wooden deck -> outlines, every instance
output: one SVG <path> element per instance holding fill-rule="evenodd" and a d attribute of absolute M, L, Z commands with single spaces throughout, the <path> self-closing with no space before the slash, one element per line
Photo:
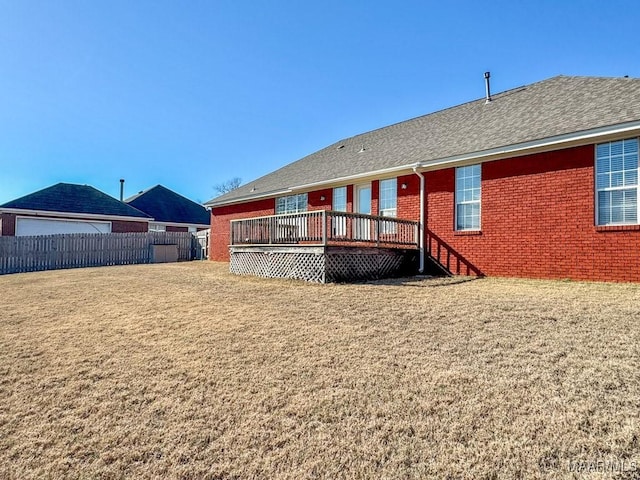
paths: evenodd
<path fill-rule="evenodd" d="M 413 274 L 418 268 L 418 222 L 393 218 L 332 211 L 314 211 L 308 212 L 235 220 L 231 222 L 230 255 L 230 272 L 242 275 L 254 275 L 273 278 L 292 278 L 321 283 L 358 281 Z"/>

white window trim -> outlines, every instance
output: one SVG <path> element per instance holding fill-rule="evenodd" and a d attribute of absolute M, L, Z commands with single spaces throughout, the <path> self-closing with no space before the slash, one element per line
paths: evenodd
<path fill-rule="evenodd" d="M 397 189 L 397 177 L 392 178 L 380 180 L 379 183 L 379 216 L 389 217 L 394 218 L 397 216 L 397 204 L 398 200 Z M 384 208 L 386 209 L 381 208 L 382 202 L 382 193 L 383 191 L 382 186 L 382 182 L 393 181 L 394 189 L 395 197 L 394 195 L 395 202 L 395 206 L 391 208 Z"/>
<path fill-rule="evenodd" d="M 594 161 L 593 177 L 594 185 L 594 199 L 595 221 L 595 227 L 602 227 L 631 226 L 640 224 L 640 137 L 632 137 L 594 144 L 594 151 L 593 149 Z M 638 157 L 639 155 L 638 174 L 638 180 L 636 186 L 635 186 L 637 193 L 637 208 L 636 223 L 600 223 L 599 214 L 599 192 L 608 192 L 620 190 L 630 190 L 635 187 L 625 186 L 598 188 L 598 177 L 597 166 L 598 154 L 597 156 L 598 145 L 616 143 L 614 142 L 637 139 L 638 139 L 639 148 Z"/>
<path fill-rule="evenodd" d="M 334 187 L 332 190 L 332 204 L 331 209 L 335 211 L 347 212 L 348 206 L 348 195 L 347 188 L 346 186 L 342 186 L 340 187 Z M 344 210 L 337 210 L 336 207 L 336 191 L 344 191 Z"/>
<path fill-rule="evenodd" d="M 274 210 L 276 215 L 305 212 L 308 210 L 308 193 L 299 193 L 301 194 L 296 194 L 279 197 L 275 198 L 275 206 Z M 281 199 L 285 199 L 285 206 L 287 202 L 286 200 L 291 198 L 295 198 L 295 202 L 296 208 L 295 210 L 287 210 L 283 212 L 278 212 L 278 201 Z M 305 202 L 304 209 L 298 209 L 298 201 L 300 196 L 304 196 L 306 201 Z"/>
<path fill-rule="evenodd" d="M 477 164 L 455 167 L 454 178 L 454 231 L 467 232 L 481 231 L 482 227 L 482 163 Z M 465 201 L 458 201 L 458 195 L 457 182 L 459 169 L 476 165 L 480 166 L 480 196 L 479 200 Z M 479 208 L 478 221 L 478 228 L 458 228 L 458 205 L 469 205 L 471 204 L 478 204 Z"/>

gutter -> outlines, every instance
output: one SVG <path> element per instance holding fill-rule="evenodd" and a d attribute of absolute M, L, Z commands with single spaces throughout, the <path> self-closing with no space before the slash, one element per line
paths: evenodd
<path fill-rule="evenodd" d="M 425 258 L 424 253 L 424 226 L 425 214 L 424 216 L 425 208 L 425 178 L 423 174 L 417 170 L 417 166 L 413 166 L 413 171 L 420 179 L 420 211 L 419 226 L 418 233 L 419 237 L 418 241 L 419 245 L 419 272 L 421 275 L 424 271 Z"/>

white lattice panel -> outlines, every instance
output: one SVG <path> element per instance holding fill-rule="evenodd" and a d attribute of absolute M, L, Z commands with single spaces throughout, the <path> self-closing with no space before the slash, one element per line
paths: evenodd
<path fill-rule="evenodd" d="M 403 262 L 403 255 L 399 252 L 384 252 L 386 253 L 366 254 L 347 254 L 343 253 L 335 254 L 328 254 L 326 260 L 326 280 L 330 282 L 337 281 L 341 281 L 345 282 L 354 281 L 383 278 L 392 276 L 400 270 Z"/>
<path fill-rule="evenodd" d="M 384 278 L 396 275 L 402 270 L 406 270 L 408 260 L 411 254 L 400 250 L 382 249 L 371 250 L 363 249 L 341 249 L 333 251 L 329 248 L 321 254 L 323 250 L 298 248 L 289 250 L 280 248 L 269 249 L 265 247 L 253 249 L 245 247 L 241 250 L 231 252 L 230 273 L 245 275 L 253 275 L 271 278 L 290 278 L 322 283 L 327 282 L 345 282 Z"/>
<path fill-rule="evenodd" d="M 254 252 L 231 253 L 230 272 L 242 275 L 246 274 L 272 278 L 290 278 L 323 283 L 325 279 L 324 268 L 324 255 L 315 253 L 276 253 Z"/>

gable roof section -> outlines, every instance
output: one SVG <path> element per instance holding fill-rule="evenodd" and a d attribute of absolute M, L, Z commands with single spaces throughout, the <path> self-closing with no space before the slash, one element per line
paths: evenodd
<path fill-rule="evenodd" d="M 54 185 L 0 205 L 0 209 L 11 209 L 93 215 L 131 217 L 146 220 L 152 219 L 149 215 L 90 186 L 64 183 Z"/>
<path fill-rule="evenodd" d="M 280 194 L 302 187 L 375 172 L 425 165 L 439 160 L 465 156 L 554 137 L 632 122 L 640 122 L 640 79 L 558 76 L 537 83 L 517 88 L 492 96 L 492 101 L 487 104 L 484 98 L 345 139 L 214 199 L 204 204 L 213 206 Z"/>
<path fill-rule="evenodd" d="M 209 225 L 210 221 L 209 212 L 201 205 L 161 185 L 158 185 L 151 188 L 125 200 L 126 203 L 152 216 L 156 221 L 163 222 L 197 225 Z"/>

